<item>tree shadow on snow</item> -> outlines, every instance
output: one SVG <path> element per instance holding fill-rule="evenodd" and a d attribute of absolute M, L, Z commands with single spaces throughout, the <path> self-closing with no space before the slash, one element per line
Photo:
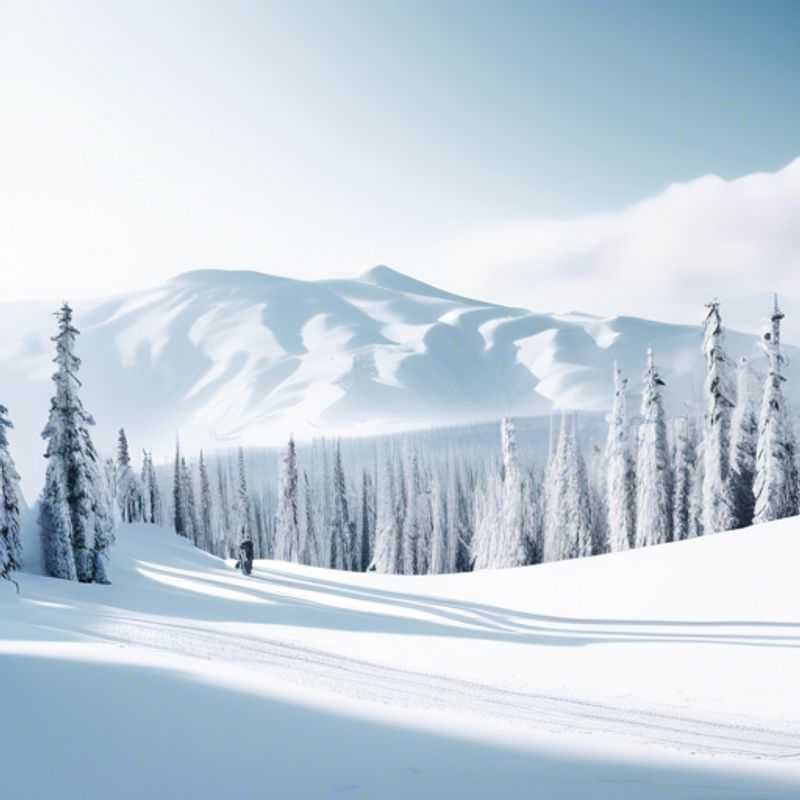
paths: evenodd
<path fill-rule="evenodd" d="M 259 565 L 249 579 L 225 568 L 198 569 L 196 564 L 183 568 L 144 562 L 140 567 L 151 583 L 144 592 L 126 595 L 124 610 L 170 614 L 200 620 L 306 627 L 374 633 L 446 637 L 551 646 L 585 646 L 593 644 L 657 643 L 724 644 L 741 646 L 791 648 L 800 647 L 800 624 L 750 620 L 650 620 L 566 617 L 538 614 L 486 604 L 342 583 L 322 577 L 303 575 Z M 286 591 L 308 593 L 305 597 L 290 595 Z M 346 607 L 359 602 L 360 608 Z"/>

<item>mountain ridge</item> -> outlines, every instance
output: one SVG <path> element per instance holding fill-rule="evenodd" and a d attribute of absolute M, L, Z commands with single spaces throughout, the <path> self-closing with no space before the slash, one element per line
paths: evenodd
<path fill-rule="evenodd" d="M 546 313 L 488 303 L 453 294 L 381 265 L 355 278 L 308 281 L 254 271 L 194 270 L 179 274 L 160 286 L 76 305 L 84 403 L 98 420 L 97 437 L 100 450 L 110 450 L 116 430 L 124 425 L 134 443 L 166 456 L 177 431 L 189 446 L 274 445 L 290 436 L 357 435 L 494 419 L 502 415 L 539 415 L 558 407 L 603 412 L 610 406 L 612 364 L 617 361 L 635 388 L 647 347 L 653 347 L 667 385 L 667 403 L 682 414 L 685 402 L 699 402 L 703 373 L 701 328 L 629 317 L 598 317 L 586 312 Z M 13 444 L 39 436 L 51 395 L 52 319 L 39 304 L 6 306 L 0 320 L 0 368 L 6 379 L 0 392 L 17 426 Z M 758 353 L 756 337 L 729 331 L 728 344 L 733 357 Z M 23 472 L 41 473 L 42 463 L 20 465 Z M 797 393 L 790 373 L 789 393 Z"/>

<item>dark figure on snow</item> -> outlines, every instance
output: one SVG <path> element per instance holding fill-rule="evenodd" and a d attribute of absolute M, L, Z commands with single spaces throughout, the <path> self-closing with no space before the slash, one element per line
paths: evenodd
<path fill-rule="evenodd" d="M 253 542 L 249 539 L 241 542 L 239 549 L 239 559 L 236 564 L 237 568 L 241 568 L 243 574 L 250 575 L 252 571 L 253 560 L 254 556 L 254 549 Z"/>

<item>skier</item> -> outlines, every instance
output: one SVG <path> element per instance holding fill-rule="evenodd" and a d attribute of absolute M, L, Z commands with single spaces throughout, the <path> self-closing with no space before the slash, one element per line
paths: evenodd
<path fill-rule="evenodd" d="M 242 541 L 239 547 L 239 559 L 236 564 L 236 567 L 241 569 L 242 573 L 245 575 L 250 575 L 252 571 L 254 552 L 253 542 L 248 539 L 243 541 Z"/>

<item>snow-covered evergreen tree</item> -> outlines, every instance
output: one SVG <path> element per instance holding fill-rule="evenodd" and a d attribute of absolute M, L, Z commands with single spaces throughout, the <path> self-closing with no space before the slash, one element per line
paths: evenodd
<path fill-rule="evenodd" d="M 418 451 L 414 448 L 408 452 L 407 485 L 406 494 L 408 506 L 403 534 L 404 549 L 404 574 L 427 574 L 429 567 L 430 544 L 432 532 L 432 518 L 430 492 L 426 475 L 421 465 Z"/>
<path fill-rule="evenodd" d="M 574 414 L 563 413 L 560 435 L 549 469 L 547 480 L 546 514 L 544 540 L 544 559 L 549 562 L 592 555 L 592 526 L 588 479 L 585 463 L 577 441 Z"/>
<path fill-rule="evenodd" d="M 499 567 L 513 567 L 526 565 L 529 561 L 528 543 L 529 537 L 527 523 L 530 519 L 526 505 L 526 496 L 525 477 L 519 462 L 517 447 L 516 432 L 513 422 L 508 416 L 501 421 L 501 441 L 503 465 L 503 542 L 498 563 Z"/>
<path fill-rule="evenodd" d="M 117 499 L 120 504 L 121 518 L 123 522 L 128 523 L 136 522 L 142 520 L 142 490 L 138 480 L 132 468 L 127 438 L 124 429 L 120 429 L 118 435 L 117 458 Z"/>
<path fill-rule="evenodd" d="M 7 577 L 10 572 L 22 567 L 22 548 L 20 538 L 20 495 L 19 484 L 20 478 L 10 451 L 7 432 L 13 426 L 8 416 L 8 409 L 0 404 L 0 578 Z"/>
<path fill-rule="evenodd" d="M 152 452 L 149 455 L 149 465 L 151 472 L 151 479 L 150 483 L 151 493 L 151 504 L 152 516 L 151 521 L 154 525 L 163 526 L 166 514 L 161 489 L 156 471 L 152 459 Z"/>
<path fill-rule="evenodd" d="M 373 522 L 374 518 L 374 505 L 372 481 L 368 472 L 365 468 L 362 472 L 361 508 L 360 528 L 357 551 L 354 557 L 354 569 L 363 572 L 367 570 L 372 559 L 372 544 L 374 540 Z"/>
<path fill-rule="evenodd" d="M 181 496 L 182 507 L 181 513 L 185 530 L 185 536 L 198 546 L 199 523 L 197 513 L 197 508 L 192 470 L 183 457 L 180 466 Z"/>
<path fill-rule="evenodd" d="M 750 364 L 747 358 L 743 357 L 739 363 L 737 373 L 737 402 L 732 421 L 730 477 L 731 493 L 735 519 L 734 527 L 741 528 L 751 525 L 753 521 L 755 503 L 754 490 L 759 424 L 759 414 L 761 387 L 759 383 L 759 377 Z"/>
<path fill-rule="evenodd" d="M 45 569 L 50 576 L 73 581 L 78 580 L 75 556 L 73 548 L 73 536 L 70 512 L 58 470 L 47 470 L 39 511 L 38 519 L 41 532 Z"/>
<path fill-rule="evenodd" d="M 518 459 L 515 428 L 511 419 L 506 417 L 501 420 L 501 463 L 499 468 L 494 468 L 488 477 L 485 491 L 478 504 L 479 520 L 475 538 L 474 565 L 476 569 L 513 567 L 528 564 L 530 559 L 528 526 L 531 518 L 527 505 L 527 494 L 524 475 Z"/>
<path fill-rule="evenodd" d="M 325 566 L 330 566 L 331 542 L 331 532 L 333 527 L 334 507 L 334 484 L 333 471 L 331 467 L 330 449 L 327 441 L 323 438 L 319 443 L 321 466 L 321 481 L 316 499 L 319 506 L 318 512 L 319 528 L 325 561 Z"/>
<path fill-rule="evenodd" d="M 340 442 L 337 441 L 334 457 L 333 478 L 333 510 L 329 538 L 329 567 L 336 569 L 351 569 L 352 565 L 351 543 L 353 535 L 352 524 L 350 518 L 346 479 L 342 462 Z"/>
<path fill-rule="evenodd" d="M 706 408 L 704 419 L 704 473 L 703 496 L 704 530 L 709 533 L 729 530 L 736 526 L 736 521 L 728 476 L 730 463 L 731 420 L 735 404 L 734 389 L 730 379 L 728 358 L 724 346 L 724 332 L 717 300 L 706 303 L 707 313 L 704 323 L 704 351 L 706 370 L 704 389 Z"/>
<path fill-rule="evenodd" d="M 786 379 L 783 374 L 784 357 L 780 345 L 780 327 L 784 316 L 779 307 L 776 295 L 769 329 L 763 336 L 763 345 L 768 357 L 768 373 L 761 405 L 754 486 L 755 501 L 754 522 L 762 523 L 800 514 L 800 502 L 795 434 L 783 388 Z"/>
<path fill-rule="evenodd" d="M 474 520 L 471 514 L 472 505 L 469 500 L 469 495 L 462 469 L 458 463 L 454 462 L 451 471 L 451 480 L 449 488 L 451 499 L 450 505 L 453 510 L 450 516 L 452 526 L 452 572 L 467 572 L 472 570 L 474 562 L 473 556 Z"/>
<path fill-rule="evenodd" d="M 405 482 L 402 461 L 395 458 L 391 452 L 386 452 L 383 477 L 380 485 L 381 489 L 375 551 L 372 567 L 379 572 L 393 574 L 404 574 L 404 557 L 403 534 L 405 523 L 406 506 L 404 486 Z"/>
<path fill-rule="evenodd" d="M 269 536 L 263 501 L 263 496 L 256 493 L 250 493 L 250 500 L 251 514 L 253 534 L 255 538 L 254 547 L 254 553 L 257 552 L 259 558 L 269 558 L 273 556 L 267 554 L 270 548 Z"/>
<path fill-rule="evenodd" d="M 141 494 L 141 521 L 145 523 L 152 523 L 153 516 L 151 482 L 152 478 L 151 471 L 150 458 L 147 450 L 142 450 L 142 466 L 139 479 L 139 483 Z"/>
<path fill-rule="evenodd" d="M 176 534 L 185 538 L 190 538 L 189 522 L 186 519 L 186 504 L 184 496 L 184 478 L 182 466 L 184 462 L 181 452 L 179 442 L 176 438 L 176 446 L 173 475 L 173 521 Z"/>
<path fill-rule="evenodd" d="M 44 529 L 45 563 L 55 576 L 87 582 L 107 583 L 109 550 L 113 537 L 114 518 L 107 504 L 107 494 L 104 488 L 100 462 L 89 432 L 94 420 L 84 409 L 79 396 L 80 382 L 77 377 L 81 362 L 75 354 L 75 343 L 79 332 L 72 323 L 72 310 L 66 302 L 57 312 L 58 332 L 53 340 L 56 344 L 56 371 L 53 378 L 57 391 L 52 399 L 48 422 L 42 434 L 47 443 L 45 455 L 48 461 L 40 518 Z M 64 563 L 74 557 L 74 570 Z M 62 539 L 68 535 L 72 551 Z"/>
<path fill-rule="evenodd" d="M 605 453 L 605 449 L 598 440 L 590 446 L 587 470 L 589 489 L 590 512 L 592 523 L 592 554 L 597 555 L 609 552 L 607 493 L 607 475 Z"/>
<path fill-rule="evenodd" d="M 666 420 L 661 393 L 664 383 L 659 374 L 654 362 L 652 350 L 647 351 L 647 365 L 643 379 L 641 405 L 641 419 L 639 429 L 636 476 L 637 484 L 636 526 L 635 543 L 637 547 L 672 541 L 672 479 Z"/>
<path fill-rule="evenodd" d="M 635 481 L 633 463 L 629 446 L 626 396 L 628 381 L 624 378 L 615 361 L 614 368 L 614 399 L 610 417 L 605 459 L 607 482 L 607 524 L 609 549 L 613 552 L 624 551 L 633 545 L 635 526 Z"/>
<path fill-rule="evenodd" d="M 143 521 L 156 525 L 164 525 L 164 505 L 161 499 L 161 489 L 158 484 L 158 477 L 153 461 L 153 454 L 146 450 L 142 450 L 142 509 Z"/>
<path fill-rule="evenodd" d="M 472 564 L 474 569 L 489 569 L 498 566 L 502 553 L 504 534 L 504 491 L 502 462 L 494 461 L 488 466 L 479 490 L 475 493 L 473 506 L 474 510 L 475 530 L 472 542 Z"/>
<path fill-rule="evenodd" d="M 264 537 L 262 554 L 262 558 L 269 559 L 274 558 L 275 536 L 275 510 L 277 507 L 277 493 L 265 487 L 261 494 L 260 498 L 263 511 L 262 514 L 264 530 Z M 315 564 L 319 565 L 321 563 L 318 558 Z M 318 532 L 314 532 L 318 537 Z"/>
<path fill-rule="evenodd" d="M 704 535 L 703 508 L 704 461 L 703 454 L 704 444 L 702 441 L 697 444 L 694 470 L 692 475 L 689 505 L 689 515 L 688 538 L 696 538 Z"/>
<path fill-rule="evenodd" d="M 115 540 L 115 517 L 110 505 L 111 497 L 101 471 L 97 469 L 98 491 L 98 504 L 94 518 L 94 540 L 92 552 L 92 578 L 95 583 L 110 585 L 110 553 L 111 547 Z"/>
<path fill-rule="evenodd" d="M 539 564 L 543 561 L 544 539 L 544 498 L 543 483 L 539 478 L 535 469 L 531 468 L 528 472 L 524 487 L 525 498 L 522 503 L 526 516 L 525 528 L 528 536 L 528 564 Z"/>
<path fill-rule="evenodd" d="M 103 463 L 103 470 L 112 512 L 114 519 L 115 528 L 122 522 L 121 515 L 121 511 L 118 500 L 118 471 L 116 459 L 113 457 L 107 457 Z"/>
<path fill-rule="evenodd" d="M 673 541 L 690 538 L 697 533 L 692 530 L 693 510 L 692 506 L 697 466 L 696 437 L 693 421 L 688 416 L 675 419 L 673 426 Z M 702 487 L 702 479 L 697 483 Z"/>
<path fill-rule="evenodd" d="M 374 560 L 376 550 L 378 521 L 379 461 L 377 448 L 374 449 L 374 460 L 371 465 L 369 484 L 369 501 L 368 510 L 369 518 L 368 522 L 369 534 L 369 562 L 366 569 L 369 569 Z"/>
<path fill-rule="evenodd" d="M 199 522 L 201 531 L 200 538 L 203 549 L 209 552 L 214 552 L 214 543 L 217 538 L 214 531 L 214 511 L 213 498 L 208 470 L 203 451 L 201 449 L 199 458 L 200 506 Z"/>
<path fill-rule="evenodd" d="M 304 469 L 303 474 L 304 504 L 304 523 L 301 563 L 309 565 L 320 566 L 321 549 L 315 519 L 315 510 L 309 478 L 307 473 Z"/>
<path fill-rule="evenodd" d="M 433 524 L 431 541 L 430 574 L 444 574 L 450 572 L 452 562 L 450 536 L 450 509 L 448 501 L 448 486 L 447 471 L 442 475 L 434 477 L 431 488 L 432 524 Z"/>
<path fill-rule="evenodd" d="M 278 507 L 276 521 L 276 540 L 275 557 L 281 560 L 293 562 L 301 561 L 301 529 L 300 506 L 300 489 L 297 462 L 296 449 L 294 440 L 290 437 L 285 455 L 282 460 L 279 484 Z"/>
<path fill-rule="evenodd" d="M 237 547 L 242 541 L 253 540 L 253 536 L 251 514 L 251 508 L 243 447 L 238 449 L 238 487 L 236 503 L 236 529 L 238 537 Z M 256 557 L 260 557 L 260 553 L 256 550 Z"/>
<path fill-rule="evenodd" d="M 218 554 L 222 557 L 229 557 L 234 555 L 235 549 L 232 543 L 232 535 L 233 525 L 231 513 L 231 506 L 228 474 L 221 459 L 217 460 L 217 474 L 216 487 L 220 513 L 220 527 L 218 545 L 219 550 Z"/>

